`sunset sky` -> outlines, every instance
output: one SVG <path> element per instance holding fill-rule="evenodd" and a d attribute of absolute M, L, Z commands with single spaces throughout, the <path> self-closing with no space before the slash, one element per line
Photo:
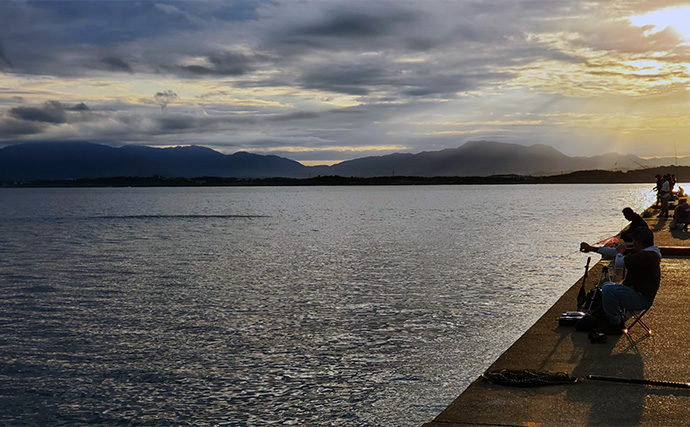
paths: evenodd
<path fill-rule="evenodd" d="M 123 1 L 65 1 L 33 2 L 0 0 L 0 146 L 26 141 L 84 140 L 112 145 L 137 144 L 154 146 L 201 145 L 229 154 L 240 150 L 284 156 L 308 164 L 321 164 L 367 156 L 455 148 L 468 141 L 489 140 L 529 145 L 541 142 L 568 154 L 589 156 L 611 152 L 644 156 L 690 156 L 690 1 L 429 0 Z"/>

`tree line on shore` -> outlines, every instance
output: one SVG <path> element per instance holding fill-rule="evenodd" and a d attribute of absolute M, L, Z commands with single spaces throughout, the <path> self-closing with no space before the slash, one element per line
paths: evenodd
<path fill-rule="evenodd" d="M 126 187 L 187 186 L 300 186 L 323 185 L 450 185 L 515 184 L 596 183 L 608 184 L 621 183 L 653 183 L 655 174 L 673 173 L 679 182 L 684 182 L 690 179 L 690 167 L 684 166 L 679 167 L 668 166 L 662 167 L 624 171 L 593 170 L 572 172 L 565 174 L 545 176 L 515 175 L 468 176 L 464 177 L 442 176 L 437 177 L 385 176 L 368 178 L 335 176 L 318 176 L 307 178 L 288 178 L 274 177 L 262 178 L 206 177 L 186 178 L 182 177 L 174 178 L 156 175 L 149 177 L 123 177 L 87 178 L 68 180 L 47 180 L 23 182 L 4 182 L 0 184 L 5 187 Z"/>

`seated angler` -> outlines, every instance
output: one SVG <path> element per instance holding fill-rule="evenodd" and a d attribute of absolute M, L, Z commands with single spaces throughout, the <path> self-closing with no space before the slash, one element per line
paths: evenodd
<path fill-rule="evenodd" d="M 633 250 L 629 255 L 625 255 L 626 245 L 619 244 L 614 248 L 598 248 L 583 242 L 581 246 L 581 251 L 586 252 L 595 251 L 605 256 L 615 256 L 614 266 L 621 269 L 624 265 L 627 272 L 622 284 L 610 282 L 605 283 L 602 288 L 602 307 L 608 318 L 609 322 L 601 332 L 612 335 L 621 334 L 625 328 L 624 323 L 625 319 L 624 310 L 638 311 L 650 308 L 660 286 L 660 266 L 661 254 L 658 247 L 654 245 L 654 239 L 652 231 L 647 228 L 637 228 L 633 233 Z"/>
<path fill-rule="evenodd" d="M 645 220 L 630 207 L 627 207 L 622 210 L 624 216 L 630 223 L 627 229 L 623 230 L 620 235 L 622 240 L 628 244 L 633 240 L 633 233 L 636 229 L 641 227 L 648 228 L 648 225 Z"/>
<path fill-rule="evenodd" d="M 669 227 L 670 230 L 679 230 L 688 231 L 688 224 L 690 221 L 690 204 L 688 204 L 687 199 L 681 199 L 678 206 L 674 209 L 673 219 L 670 224 Z"/>

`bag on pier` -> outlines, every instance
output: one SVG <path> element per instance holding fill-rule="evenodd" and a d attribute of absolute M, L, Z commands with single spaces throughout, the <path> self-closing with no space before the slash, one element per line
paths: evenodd
<path fill-rule="evenodd" d="M 569 311 L 562 313 L 559 319 L 559 326 L 575 326 L 585 315 L 585 313 L 581 311 Z"/>
<path fill-rule="evenodd" d="M 564 312 L 559 319 L 559 326 L 574 326 L 576 330 L 589 332 L 594 330 L 598 326 L 601 321 L 606 319 L 601 303 L 601 289 L 595 287 L 588 292 L 585 297 L 583 307 L 584 311 L 572 311 Z"/>

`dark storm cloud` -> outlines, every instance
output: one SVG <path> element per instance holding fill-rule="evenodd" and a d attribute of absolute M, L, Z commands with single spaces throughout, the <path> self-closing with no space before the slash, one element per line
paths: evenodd
<path fill-rule="evenodd" d="M 255 125 L 256 119 L 252 117 L 230 117 L 224 116 L 210 117 L 206 116 L 204 117 L 181 114 L 175 114 L 155 118 L 155 122 L 157 126 L 156 132 L 173 133 L 177 131 L 187 131 L 206 132 L 210 130 L 214 130 L 223 129 L 235 125 Z"/>
<path fill-rule="evenodd" d="M 109 57 L 101 59 L 101 63 L 105 64 L 109 70 L 114 71 L 118 71 L 130 73 L 133 73 L 133 71 L 129 64 L 123 60 L 119 58 L 113 57 Z"/>
<path fill-rule="evenodd" d="M 83 113 L 89 112 L 90 108 L 85 104 L 81 103 L 71 106 L 67 106 L 57 101 L 48 101 L 42 107 L 24 106 L 11 108 L 8 112 L 11 119 L 3 122 L 3 133 L 16 133 L 29 134 L 36 133 L 45 129 L 47 125 L 57 125 L 71 122 L 69 114 L 81 113 L 74 116 L 75 121 L 79 121 L 88 120 L 88 115 L 84 117 Z"/>
<path fill-rule="evenodd" d="M 429 2 L 422 9 L 417 3 L 373 2 L 364 5 L 360 2 L 315 3 L 315 12 L 304 10 L 301 15 L 295 14 L 269 30 L 260 47 L 286 59 L 280 68 L 295 70 L 282 76 L 287 85 L 355 96 L 368 96 L 396 101 L 406 98 L 436 98 L 451 99 L 461 93 L 480 89 L 487 84 L 511 79 L 515 74 L 495 71 L 503 67 L 519 66 L 521 53 L 534 43 L 525 43 L 520 22 L 524 20 L 524 11 L 518 6 L 495 1 L 482 2 L 464 1 L 447 3 Z M 524 63 L 546 57 L 562 60 L 550 45 L 529 47 Z M 538 18 L 548 9 L 535 3 L 529 3 L 528 8 Z M 240 84 L 257 87 L 263 86 L 262 81 L 254 79 Z M 509 14 L 499 13 L 504 9 L 515 10 L 514 21 Z M 270 75 L 274 82 L 279 81 L 275 75 Z M 323 60 L 313 60 L 319 54 Z"/>
<path fill-rule="evenodd" d="M 500 1 L 421 2 L 315 2 L 311 4 L 313 11 L 304 10 L 302 14 L 291 16 L 268 29 L 261 48 L 278 50 L 288 55 L 297 55 L 312 50 L 366 52 L 382 51 L 401 54 L 406 51 L 425 52 L 445 46 L 455 46 L 462 49 L 473 44 L 505 43 L 508 36 L 519 36 L 524 32 L 525 18 L 531 13 L 536 21 L 555 7 L 555 3 L 513 1 Z M 275 13 L 289 13 L 289 4 L 277 9 Z"/>
<path fill-rule="evenodd" d="M 319 22 L 306 25 L 302 27 L 295 28 L 286 34 L 289 37 L 313 36 L 320 37 L 374 37 L 388 34 L 394 30 L 399 24 L 408 24 L 414 19 L 412 15 L 397 12 L 389 15 L 369 15 L 361 13 L 347 11 L 342 14 L 327 18 L 325 22 Z"/>
<path fill-rule="evenodd" d="M 41 123 L 27 121 L 10 118 L 4 119 L 0 118 L 0 139 L 8 139 L 42 133 L 45 128 L 45 124 Z"/>
<path fill-rule="evenodd" d="M 140 134 L 168 134 L 193 133 L 200 135 L 206 133 L 234 129 L 253 129 L 259 126 L 267 126 L 271 123 L 279 123 L 319 118 L 318 114 L 310 112 L 297 112 L 265 117 L 258 116 L 225 114 L 211 116 L 207 115 L 179 114 L 181 113 L 169 114 L 163 112 L 159 115 L 154 117 L 146 117 L 154 124 L 153 128 L 143 125 L 140 117 L 126 116 L 120 117 L 113 115 L 110 119 L 120 121 L 132 132 Z"/>
<path fill-rule="evenodd" d="M 161 106 L 161 109 L 165 109 L 168 104 L 176 100 L 178 96 L 175 92 L 171 90 L 166 90 L 168 91 L 158 92 L 154 95 L 154 99 L 157 104 Z"/>
<path fill-rule="evenodd" d="M 154 2 L 62 1 L 28 2 L 0 1 L 0 36 L 5 48 L 4 54 L 0 51 L 0 70 L 11 66 L 21 73 L 66 76 L 83 75 L 94 69 L 119 72 L 133 72 L 131 62 L 124 60 L 134 51 L 143 71 L 155 72 L 157 66 L 164 62 L 156 61 L 155 55 L 165 57 L 180 51 L 186 37 L 200 31 L 229 22 L 238 22 L 255 17 L 256 4 L 252 1 L 214 2 Z M 159 45 L 165 51 L 151 52 L 146 50 L 148 45 L 162 39 Z M 191 47 L 183 47 L 195 56 L 208 40 L 204 40 L 204 44 L 196 43 L 195 50 Z M 229 71 L 220 65 L 215 65 L 211 70 L 219 74 Z M 213 60 L 222 61 L 215 52 L 209 52 Z M 181 74 L 189 70 L 178 69 Z"/>
<path fill-rule="evenodd" d="M 42 107 L 15 107 L 10 110 L 10 115 L 17 119 L 28 121 L 51 123 L 52 124 L 61 124 L 67 121 L 65 110 L 61 103 L 57 101 L 49 101 Z"/>
<path fill-rule="evenodd" d="M 346 2 L 340 3 L 318 2 L 312 4 L 313 9 L 298 16 L 293 16 L 288 20 L 276 20 L 276 25 L 269 27 L 260 44 L 261 48 L 269 51 L 274 50 L 286 56 L 298 55 L 314 50 L 335 51 L 339 50 L 354 51 L 365 51 L 381 47 L 390 48 L 404 46 L 405 42 L 399 38 L 410 36 L 423 24 L 423 18 L 419 11 L 407 10 L 392 2 L 371 2 L 364 5 L 359 2 Z M 273 13 L 281 13 L 280 9 Z"/>
<path fill-rule="evenodd" d="M 64 76 L 83 75 L 93 71 L 137 73 L 163 73 L 203 79 L 223 77 L 255 76 L 257 71 L 271 71 L 251 80 L 253 86 L 294 85 L 353 95 L 367 95 L 380 84 L 390 87 L 394 84 L 413 87 L 404 90 L 410 94 L 439 92 L 417 82 L 408 84 L 405 78 L 389 75 L 386 82 L 376 82 L 375 70 L 364 69 L 346 56 L 374 52 L 387 52 L 386 63 L 374 64 L 391 75 L 401 69 L 401 65 L 390 63 L 400 54 L 410 50 L 430 52 L 436 47 L 465 41 L 476 42 L 500 38 L 510 27 L 497 12 L 497 8 L 512 8 L 501 3 L 461 2 L 450 5 L 447 11 L 434 2 L 423 8 L 416 3 L 378 2 L 319 2 L 300 5 L 290 2 L 248 2 L 74 2 L 20 3 L 15 6 L 0 2 L 0 27 L 11 28 L 13 51 L 21 57 L 13 62 L 24 73 Z M 343 54 L 335 62 L 319 64 L 327 73 L 320 78 L 313 70 L 318 62 L 308 58 L 320 51 Z M 248 51 L 227 51 L 236 42 L 241 43 Z M 11 9 L 15 10 L 11 21 L 2 15 Z M 434 59 L 435 66 L 443 68 L 445 59 Z M 492 59 L 488 50 L 481 55 L 488 61 Z M 344 69 L 339 74 L 327 67 Z M 365 74 L 349 76 L 346 71 Z M 204 61 L 191 61 L 203 56 Z"/>
<path fill-rule="evenodd" d="M 305 73 L 302 78 L 302 83 L 304 87 L 311 89 L 316 89 L 353 95 L 365 95 L 369 93 L 371 88 L 391 84 L 392 78 L 388 71 L 374 66 L 365 66 L 347 65 L 343 66 L 331 65 L 327 65 Z"/>
<path fill-rule="evenodd" d="M 318 118 L 319 114 L 312 112 L 294 112 L 296 113 L 283 114 L 268 118 L 269 121 L 279 122 L 280 121 L 303 120 Z"/>
<path fill-rule="evenodd" d="M 348 114 L 357 115 L 368 114 L 367 110 L 359 106 L 357 107 L 353 107 L 337 109 L 332 109 L 327 111 L 327 113 L 332 114 Z M 391 100 L 386 100 L 389 101 Z"/>
<path fill-rule="evenodd" d="M 12 63 L 5 53 L 4 45 L 3 44 L 2 39 L 0 39 L 0 69 L 4 68 L 3 63 L 10 67 L 8 68 L 14 69 L 14 67 Z"/>
<path fill-rule="evenodd" d="M 509 73 L 502 73 L 490 72 L 476 73 L 471 72 L 467 73 L 460 73 L 456 75 L 437 75 L 427 78 L 422 77 L 415 79 L 409 81 L 409 85 L 401 91 L 401 94 L 412 97 L 422 97 L 439 95 L 443 97 L 453 97 L 458 93 L 466 92 L 480 87 L 488 82 L 508 80 L 515 76 Z"/>
<path fill-rule="evenodd" d="M 90 109 L 87 105 L 83 103 L 79 103 L 73 107 L 68 107 L 67 110 L 72 111 L 83 112 L 90 111 Z"/>
<path fill-rule="evenodd" d="M 457 93 L 475 89 L 488 81 L 508 79 L 512 77 L 510 73 L 481 72 L 476 68 L 470 72 L 460 68 L 448 67 L 433 73 L 424 70 L 425 64 L 414 67 L 405 67 L 398 65 L 384 63 L 376 66 L 370 65 L 326 66 L 312 70 L 304 75 L 301 84 L 307 88 L 354 95 L 365 95 L 378 91 L 409 97 L 421 97 L 439 95 L 443 97 L 453 97 Z"/>
<path fill-rule="evenodd" d="M 255 61 L 254 59 L 242 54 L 226 52 L 226 53 L 211 54 L 207 56 L 208 66 L 204 65 L 193 65 L 177 66 L 178 69 L 193 74 L 204 76 L 237 76 L 246 74 L 254 69 L 252 65 Z"/>
<path fill-rule="evenodd" d="M 196 118 L 177 115 L 175 116 L 159 118 L 157 121 L 160 131 L 165 132 L 171 132 L 187 130 L 193 129 L 199 127 L 199 120 Z"/>
<path fill-rule="evenodd" d="M 158 5 L 166 2 L 145 2 L 77 1 L 44 1 L 42 2 L 27 2 L 21 6 L 24 24 L 30 19 L 39 18 L 50 24 L 42 36 L 49 35 L 61 43 L 67 44 L 88 42 L 89 44 L 104 45 L 161 35 L 198 28 L 198 24 L 191 22 L 181 14 L 165 13 Z"/>

